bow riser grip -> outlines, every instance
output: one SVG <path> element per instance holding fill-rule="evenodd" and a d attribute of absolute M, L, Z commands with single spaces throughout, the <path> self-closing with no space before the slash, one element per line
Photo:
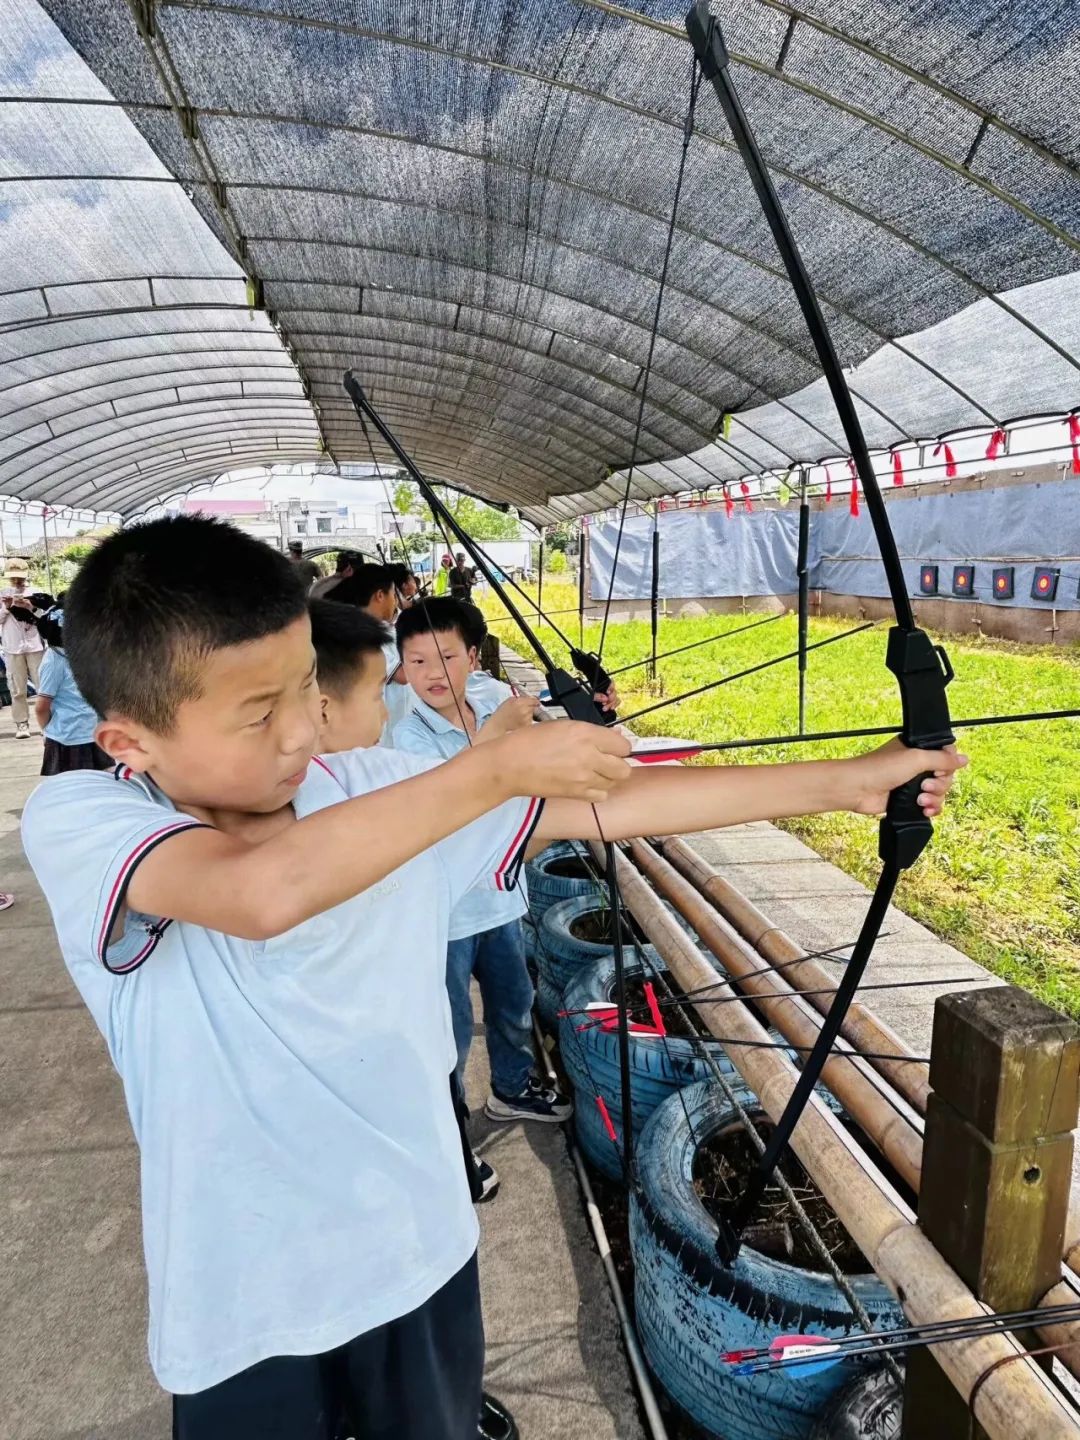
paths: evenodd
<path fill-rule="evenodd" d="M 570 719 L 589 723 L 602 723 L 601 717 L 591 696 L 578 680 L 562 669 L 555 669 L 548 672 L 546 677 L 551 703 L 561 705 Z"/>
<path fill-rule="evenodd" d="M 595 654 L 573 647 L 570 653 L 572 663 L 583 676 L 592 689 L 593 694 L 605 693 L 612 685 L 612 678 Z M 599 722 L 611 726 L 618 721 L 615 711 L 603 710 L 597 704 L 596 709 Z"/>
<path fill-rule="evenodd" d="M 943 648 L 934 644 L 925 632 L 894 627 L 889 632 L 885 666 L 897 677 L 902 707 L 902 742 L 911 748 L 940 749 L 954 742 L 946 691 L 954 673 Z M 918 803 L 922 785 L 932 772 L 925 772 L 891 792 L 879 834 L 879 855 L 883 862 L 905 869 L 914 863 L 932 837 L 933 826 Z"/>

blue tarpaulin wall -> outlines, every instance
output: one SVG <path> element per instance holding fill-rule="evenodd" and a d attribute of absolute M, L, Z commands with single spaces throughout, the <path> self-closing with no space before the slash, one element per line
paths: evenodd
<path fill-rule="evenodd" d="M 940 566 L 939 585 L 943 594 L 950 594 L 953 564 L 975 564 L 973 599 L 991 601 L 991 568 L 1015 565 L 1014 599 L 992 603 L 1025 607 L 1048 603 L 1030 598 L 1035 567 L 1048 564 L 1061 569 L 1055 604 L 1059 609 L 1080 610 L 1080 477 L 1061 480 L 977 490 L 922 493 L 914 490 L 889 502 L 888 510 L 912 596 L 918 594 L 920 567 L 929 562 Z M 798 508 L 793 503 L 784 509 L 744 511 L 740 504 L 730 520 L 723 510 L 672 510 L 659 514 L 661 598 L 788 596 L 796 590 Z M 811 587 L 839 594 L 886 598 L 888 592 L 875 536 L 864 506 L 858 519 L 849 515 L 845 496 L 830 509 L 811 512 L 809 559 Z M 636 515 L 625 524 L 613 599 L 646 601 L 650 595 L 652 518 Z M 590 527 L 591 599 L 606 599 L 618 525 L 607 523 Z"/>

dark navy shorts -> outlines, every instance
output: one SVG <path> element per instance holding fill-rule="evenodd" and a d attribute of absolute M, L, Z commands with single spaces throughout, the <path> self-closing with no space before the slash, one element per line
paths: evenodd
<path fill-rule="evenodd" d="M 402 1318 L 364 1334 L 336 1350 L 320 1355 L 270 1358 L 205 1391 L 173 1397 L 173 1440 L 366 1440 L 476 1440 L 481 1405 L 484 1346 L 476 1255 L 425 1304 Z"/>

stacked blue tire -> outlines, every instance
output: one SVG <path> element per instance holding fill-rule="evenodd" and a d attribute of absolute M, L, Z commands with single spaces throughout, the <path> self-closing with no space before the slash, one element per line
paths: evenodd
<path fill-rule="evenodd" d="M 526 869 L 530 913 L 534 924 L 538 926 L 547 910 L 563 900 L 596 895 L 598 888 L 596 880 L 588 873 L 564 875 L 555 872 L 563 868 L 585 870 L 580 847 L 569 842 L 560 842 L 548 847 L 527 864 Z"/>
<path fill-rule="evenodd" d="M 589 1024 L 585 1016 L 573 1013 L 595 1002 L 613 1002 L 616 988 L 615 961 L 610 954 L 581 968 L 562 995 L 562 1007 L 569 1013 L 559 1020 L 559 1047 L 562 1061 L 575 1090 L 575 1129 L 579 1143 L 588 1160 L 608 1178 L 622 1179 L 622 1095 L 618 1032 Z M 629 1053 L 633 1134 L 636 1140 L 652 1113 L 677 1089 L 707 1079 L 713 1072 L 690 1039 L 631 1034 Z M 625 968 L 628 980 L 666 971 L 666 965 L 649 947 L 646 967 L 634 953 L 627 953 Z M 733 1086 L 741 1084 L 723 1048 L 714 1041 L 704 1046 L 717 1067 L 732 1078 Z M 602 1096 L 617 1139 L 611 1140 L 595 1097 Z"/>
<path fill-rule="evenodd" d="M 686 1089 L 657 1108 L 642 1133 L 635 1157 L 640 1187 L 630 1206 L 630 1235 L 634 1262 L 636 1318 L 640 1340 L 653 1372 L 676 1404 L 717 1440 L 810 1440 L 816 1421 L 851 1378 L 844 1366 L 812 1375 L 781 1371 L 741 1377 L 719 1359 L 725 1350 L 767 1345 L 780 1334 L 808 1332 L 837 1336 L 848 1335 L 857 1324 L 846 1301 L 831 1277 L 767 1258 L 744 1246 L 734 1267 L 723 1266 L 715 1251 L 718 1227 L 700 1201 L 693 1184 L 693 1164 L 698 1145 L 738 1122 L 737 1114 L 714 1085 L 707 1082 Z M 904 1324 L 901 1310 L 882 1283 L 873 1274 L 850 1277 L 851 1286 L 879 1330 Z"/>
<path fill-rule="evenodd" d="M 528 895 L 529 910 L 523 922 L 526 956 L 531 972 L 537 977 L 541 1019 L 559 1008 L 552 984 L 544 982 L 540 975 L 539 957 L 542 950 L 539 928 L 546 912 L 554 905 L 566 899 L 595 896 L 598 892 L 597 882 L 586 871 L 579 847 L 567 842 L 560 842 L 548 847 L 527 864 L 525 873 Z M 581 874 L 558 874 L 559 869 L 582 870 Z M 545 1019 L 544 1023 L 550 1028 L 553 1022 Z"/>
<path fill-rule="evenodd" d="M 552 1033 L 557 1027 L 557 1015 L 563 1004 L 563 995 L 567 987 L 583 967 L 612 955 L 611 942 L 597 942 L 581 939 L 574 935 L 572 928 L 574 922 L 602 910 L 603 896 L 594 892 L 587 895 L 566 899 L 548 908 L 539 922 L 536 960 L 538 969 L 537 1006 L 542 1023 Z"/>

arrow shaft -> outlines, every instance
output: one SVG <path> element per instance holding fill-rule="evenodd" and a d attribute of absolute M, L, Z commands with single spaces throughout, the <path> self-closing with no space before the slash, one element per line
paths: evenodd
<path fill-rule="evenodd" d="M 661 747 L 646 747 L 632 753 L 632 758 L 642 763 L 657 763 L 662 759 L 691 758 L 699 753 L 813 743 L 834 740 L 896 735 L 901 733 L 898 725 L 880 726 L 755 738 L 717 742 L 687 742 L 683 745 L 677 742 Z M 955 719 L 951 722 L 954 728 L 960 729 L 1080 718 L 1080 707 L 1052 711 L 1027 712 L 998 716 L 987 716 Z"/>

